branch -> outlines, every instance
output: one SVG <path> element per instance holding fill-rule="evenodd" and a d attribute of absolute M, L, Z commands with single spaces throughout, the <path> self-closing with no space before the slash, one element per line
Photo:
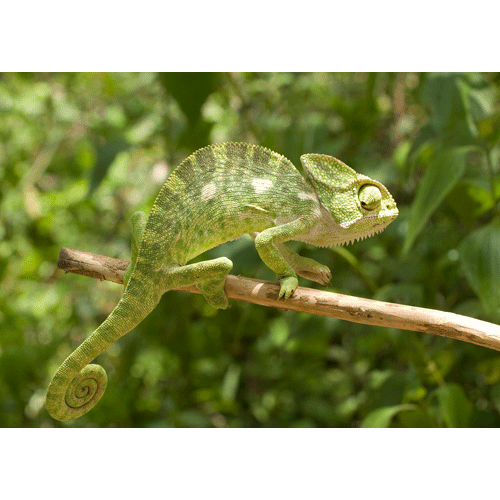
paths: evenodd
<path fill-rule="evenodd" d="M 226 280 L 225 289 L 228 298 L 285 310 L 291 310 L 336 318 L 359 323 L 389 327 L 438 335 L 475 344 L 500 351 L 500 326 L 472 318 L 452 313 L 350 296 L 302 287 L 298 287 L 291 298 L 284 300 L 277 300 L 279 284 L 236 276 L 228 275 Z M 131 262 L 112 258 L 74 249 L 62 248 L 59 255 L 57 267 L 64 271 L 123 284 L 123 277 Z M 194 285 L 176 290 L 194 293 L 201 293 Z"/>

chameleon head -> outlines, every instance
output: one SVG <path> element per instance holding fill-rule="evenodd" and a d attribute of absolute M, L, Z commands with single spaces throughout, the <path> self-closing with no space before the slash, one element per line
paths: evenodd
<path fill-rule="evenodd" d="M 350 243 L 356 240 L 365 238 L 382 231 L 392 221 L 398 216 L 398 210 L 396 204 L 388 190 L 382 184 L 356 172 L 338 159 L 327 155 L 307 154 L 300 158 L 309 179 L 316 191 L 321 202 L 328 210 L 332 217 L 335 230 L 331 231 L 329 241 L 324 243 L 331 246 L 341 244 Z"/>

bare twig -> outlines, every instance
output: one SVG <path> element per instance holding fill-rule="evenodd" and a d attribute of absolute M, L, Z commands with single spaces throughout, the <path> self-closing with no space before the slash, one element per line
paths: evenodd
<path fill-rule="evenodd" d="M 406 330 L 429 333 L 464 341 L 500 351 L 500 326 L 472 318 L 447 312 L 379 301 L 301 287 L 297 288 L 292 297 L 286 300 L 277 300 L 279 284 L 230 275 L 226 279 L 225 290 L 228 298 L 286 310 L 292 310 L 341 319 L 358 323 L 391 327 Z M 58 269 L 99 279 L 123 283 L 123 276 L 131 262 L 67 248 L 62 248 L 58 260 Z M 201 293 L 194 285 L 177 290 L 195 293 Z"/>

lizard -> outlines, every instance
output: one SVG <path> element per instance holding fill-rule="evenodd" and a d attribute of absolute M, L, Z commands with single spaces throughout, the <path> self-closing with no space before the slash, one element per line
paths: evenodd
<path fill-rule="evenodd" d="M 101 398 L 108 383 L 104 368 L 90 362 L 142 321 L 156 306 L 166 291 L 194 284 L 199 288 L 207 302 L 215 308 L 226 309 L 229 303 L 224 291 L 225 279 L 233 264 L 226 256 L 189 264 L 193 258 L 222 243 L 250 234 L 261 259 L 278 277 L 280 284 L 278 299 L 291 297 L 298 285 L 298 275 L 325 285 L 331 281 L 331 273 L 328 267 L 294 252 L 283 244 L 287 241 L 300 241 L 320 247 L 348 244 L 381 231 L 399 215 L 396 203 L 384 185 L 357 172 L 335 157 L 321 154 L 305 154 L 300 157 L 305 176 L 285 157 L 264 147 L 246 143 L 230 142 L 210 145 L 192 153 L 171 173 L 162 187 L 148 215 L 137 211 L 132 217 L 132 238 L 131 263 L 124 277 L 125 290 L 117 305 L 101 325 L 68 356 L 55 373 L 49 385 L 46 398 L 46 407 L 52 418 L 63 421 L 75 419 L 89 411 Z"/>

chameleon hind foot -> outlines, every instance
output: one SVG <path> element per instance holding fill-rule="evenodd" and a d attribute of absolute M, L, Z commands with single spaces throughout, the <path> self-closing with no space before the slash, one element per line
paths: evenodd
<path fill-rule="evenodd" d="M 232 261 L 225 257 L 221 257 L 216 259 L 170 268 L 165 273 L 162 287 L 166 290 L 174 288 L 178 288 L 191 285 L 196 285 L 200 290 L 209 304 L 218 309 L 224 309 L 228 307 L 228 300 L 225 294 L 224 289 L 225 280 L 233 265 Z"/>
<path fill-rule="evenodd" d="M 208 284 L 211 288 L 211 283 L 204 283 L 198 285 L 206 301 L 213 307 L 219 309 L 226 309 L 228 306 L 228 300 L 226 295 L 223 289 L 213 292 L 208 292 L 205 286 Z"/>
<path fill-rule="evenodd" d="M 215 308 L 220 309 L 226 309 L 228 306 L 228 300 L 224 290 L 225 278 L 232 268 L 233 264 L 226 256 L 200 264 L 209 264 L 209 268 L 206 272 L 210 275 L 210 279 L 205 280 L 197 284 L 204 297 L 209 304 Z"/>

